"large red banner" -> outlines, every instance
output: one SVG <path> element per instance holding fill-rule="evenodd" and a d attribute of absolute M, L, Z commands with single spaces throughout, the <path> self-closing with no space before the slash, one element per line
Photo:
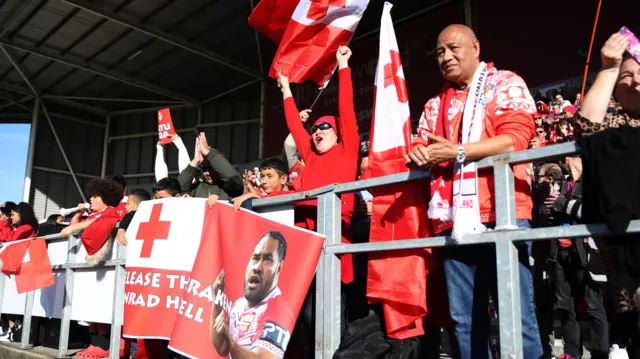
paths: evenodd
<path fill-rule="evenodd" d="M 314 274 L 323 243 L 323 237 L 315 233 L 271 221 L 251 212 L 242 210 L 236 213 L 230 205 L 220 203 L 208 209 L 205 200 L 172 198 L 157 201 L 143 202 L 127 232 L 129 239 L 125 296 L 124 335 L 131 338 L 152 338 L 169 340 L 169 348 L 190 358 L 216 358 L 241 355 L 238 351 L 269 352 L 274 359 L 283 357 L 298 314 Z"/>

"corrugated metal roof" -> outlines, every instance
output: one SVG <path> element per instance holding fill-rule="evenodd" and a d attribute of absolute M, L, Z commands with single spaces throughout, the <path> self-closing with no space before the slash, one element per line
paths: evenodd
<path fill-rule="evenodd" d="M 196 103 L 261 77 L 255 33 L 246 23 L 254 1 L 234 0 L 5 0 L 0 3 L 0 43 L 38 93 L 47 101 L 87 110 L 97 114 L 167 104 L 175 101 Z M 33 93 L 10 60 L 0 54 L 0 93 L 7 96 L 9 100 L 0 98 L 0 114 L 25 112 L 25 108 L 11 103 Z M 357 32 L 363 34 L 378 27 L 382 0 L 372 0 Z M 431 1 L 404 0 L 394 10 L 396 19 L 428 6 Z M 266 71 L 276 47 L 264 37 L 259 38 Z M 141 100 L 149 102 L 103 101 L 90 98 Z"/>

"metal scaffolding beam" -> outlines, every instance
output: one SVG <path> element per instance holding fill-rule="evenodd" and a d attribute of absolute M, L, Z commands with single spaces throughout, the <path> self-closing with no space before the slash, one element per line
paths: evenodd
<path fill-rule="evenodd" d="M 174 104 L 181 104 L 181 101 L 173 101 L 157 99 L 158 100 L 148 99 L 122 98 L 96 97 L 74 96 L 52 95 L 48 94 L 44 94 L 42 97 L 45 99 L 53 99 L 74 100 L 85 101 L 108 102 L 115 102 L 138 103 L 146 103 L 157 104 L 161 103 Z"/>
<path fill-rule="evenodd" d="M 44 115 L 48 123 L 55 140 L 60 150 L 68 170 L 75 184 L 84 203 L 88 202 L 87 201 L 84 190 L 80 185 L 76 175 L 67 156 L 63 146 L 60 140 L 54 125 L 44 103 L 40 103 L 41 108 Z M 35 102 L 40 102 L 39 100 Z"/>
<path fill-rule="evenodd" d="M 20 76 L 24 82 L 29 88 L 34 96 L 38 96 L 38 92 L 35 88 L 35 87 L 31 82 L 19 64 L 16 62 L 3 45 L 0 45 L 0 49 L 16 71 L 17 71 Z"/>
<path fill-rule="evenodd" d="M 133 78 L 121 72 L 107 69 L 101 66 L 89 63 L 83 63 L 64 57 L 52 52 L 39 49 L 33 46 L 23 44 L 19 44 L 10 39 L 2 38 L 0 44 L 20 50 L 73 67 L 103 76 L 107 78 L 140 88 L 165 96 L 185 102 L 197 105 L 199 101 L 187 95 L 178 93 L 147 82 L 145 81 Z"/>
<path fill-rule="evenodd" d="M 256 78 L 261 78 L 262 76 L 259 71 L 247 67 L 206 48 L 148 25 L 139 24 L 120 15 L 95 4 L 83 1 L 73 0 L 62 0 L 67 3 L 127 27 L 131 28 L 162 41 L 181 48 L 185 50 L 223 65 Z"/>

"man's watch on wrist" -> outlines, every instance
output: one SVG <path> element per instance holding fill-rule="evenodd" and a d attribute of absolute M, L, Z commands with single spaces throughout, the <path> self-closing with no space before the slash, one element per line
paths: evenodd
<path fill-rule="evenodd" d="M 460 144 L 459 143 L 457 150 L 455 160 L 459 163 L 464 163 L 466 159 L 466 155 L 464 147 L 464 145 Z"/>

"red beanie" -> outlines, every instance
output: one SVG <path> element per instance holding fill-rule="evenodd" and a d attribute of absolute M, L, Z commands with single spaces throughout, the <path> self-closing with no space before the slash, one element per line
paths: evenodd
<path fill-rule="evenodd" d="M 312 127 L 320 123 L 327 122 L 325 123 L 329 123 L 336 132 L 337 134 L 336 118 L 333 116 L 322 116 L 315 121 Z"/>

